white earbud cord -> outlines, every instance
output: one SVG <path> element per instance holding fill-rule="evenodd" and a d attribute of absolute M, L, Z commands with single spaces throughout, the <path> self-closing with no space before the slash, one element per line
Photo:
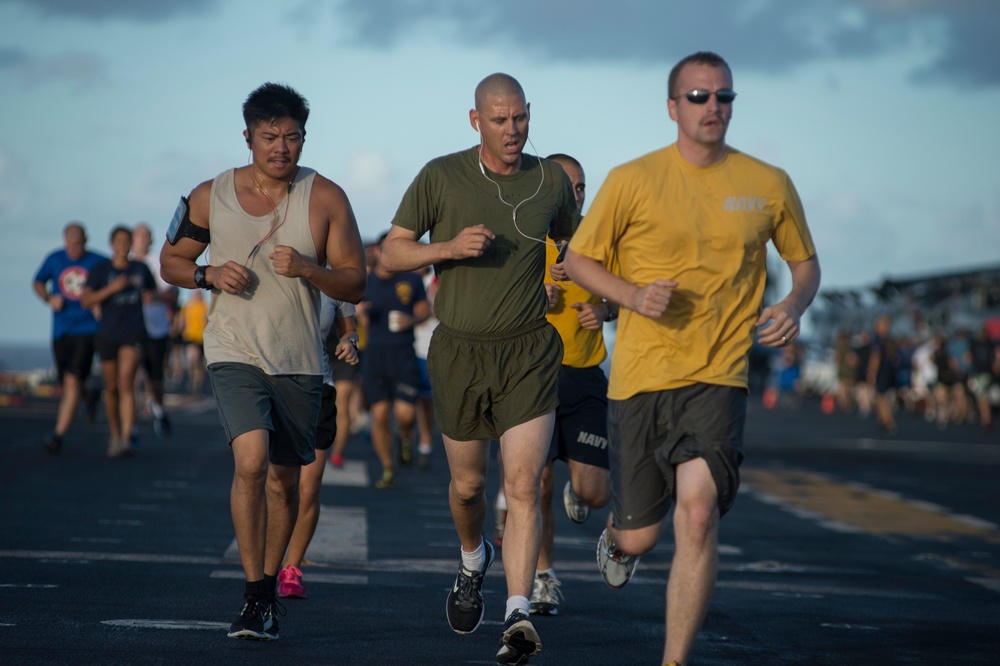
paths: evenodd
<path fill-rule="evenodd" d="M 498 194 L 498 199 L 505 205 L 512 208 L 512 218 L 515 229 L 518 233 L 527 239 L 547 245 L 558 247 L 555 243 L 544 238 L 540 239 L 524 233 L 517 224 L 516 215 L 519 208 L 536 197 L 539 193 L 544 182 L 544 169 L 540 158 L 536 155 L 534 156 L 538 164 L 541 174 L 541 178 L 538 186 L 533 194 L 516 205 L 511 204 L 504 200 L 499 183 L 490 178 L 486 171 L 482 161 L 482 155 L 483 145 L 480 141 L 479 152 L 479 165 L 482 173 L 485 178 L 496 186 Z M 529 137 L 528 142 L 537 153 L 537 151 Z"/>

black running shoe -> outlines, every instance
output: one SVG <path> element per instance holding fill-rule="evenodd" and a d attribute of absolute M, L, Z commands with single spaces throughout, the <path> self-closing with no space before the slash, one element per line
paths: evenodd
<path fill-rule="evenodd" d="M 446 614 L 450 626 L 455 632 L 465 634 L 474 632 L 478 627 L 484 615 L 484 608 L 482 590 L 484 576 L 494 560 L 495 552 L 492 544 L 484 538 L 483 542 L 486 553 L 485 563 L 482 571 L 475 572 L 467 569 L 462 564 L 452 590 L 448 594 L 446 605 Z"/>
<path fill-rule="evenodd" d="M 269 640 L 273 638 L 266 633 L 273 623 L 273 618 L 265 619 L 265 612 L 269 607 L 268 601 L 264 598 L 251 594 L 244 594 L 244 605 L 238 618 L 232 623 L 227 637 L 255 640 Z M 276 638 L 276 628 L 274 637 Z"/>
<path fill-rule="evenodd" d="M 513 610 L 505 621 L 499 650 L 496 656 L 497 663 L 521 666 L 528 663 L 530 657 L 539 653 L 542 647 L 540 639 L 528 617 L 522 610 Z"/>
<path fill-rule="evenodd" d="M 51 455 L 56 455 L 60 454 L 62 447 L 62 439 L 53 435 L 44 440 L 43 444 L 45 451 Z"/>
<path fill-rule="evenodd" d="M 264 623 L 264 632 L 266 640 L 278 640 L 279 636 L 279 624 L 277 619 L 279 615 L 284 616 L 286 613 L 284 606 L 273 598 L 265 601 L 265 608 L 263 613 Z"/>
<path fill-rule="evenodd" d="M 156 436 L 162 438 L 168 437 L 172 431 L 172 426 L 169 418 L 165 412 L 159 417 L 154 417 L 153 424 L 153 429 Z"/>

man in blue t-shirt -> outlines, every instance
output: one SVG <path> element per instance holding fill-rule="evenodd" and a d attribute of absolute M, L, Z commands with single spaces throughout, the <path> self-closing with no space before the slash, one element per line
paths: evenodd
<path fill-rule="evenodd" d="M 61 450 L 64 436 L 71 424 L 84 391 L 85 383 L 91 371 L 94 352 L 94 339 L 99 325 L 92 312 L 81 305 L 81 297 L 91 269 L 107 258 L 86 249 L 86 231 L 80 222 L 70 222 L 63 228 L 64 249 L 54 251 L 46 257 L 34 278 L 33 287 L 36 293 L 53 311 L 52 344 L 58 379 L 63 388 L 53 434 L 45 440 L 45 449 L 52 454 L 58 454 Z"/>
<path fill-rule="evenodd" d="M 416 411 L 415 406 L 419 391 L 420 375 L 414 344 L 413 326 L 430 317 L 430 308 L 421 276 L 415 273 L 390 273 L 381 265 L 381 247 L 385 237 L 384 233 L 372 250 L 373 267 L 368 279 L 366 297 L 358 311 L 367 319 L 368 335 L 365 355 L 362 362 L 362 383 L 371 418 L 371 437 L 373 445 L 383 467 L 383 475 L 375 484 L 378 489 L 393 487 L 395 471 L 390 415 L 392 408 L 400 438 L 399 460 L 406 466 L 412 461 L 411 443 L 415 432 Z"/>

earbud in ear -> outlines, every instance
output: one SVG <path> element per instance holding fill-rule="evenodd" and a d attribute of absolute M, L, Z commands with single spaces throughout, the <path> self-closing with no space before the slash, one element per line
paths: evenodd
<path fill-rule="evenodd" d="M 478 119 L 476 122 L 476 131 L 479 132 L 480 132 L 480 129 Z"/>

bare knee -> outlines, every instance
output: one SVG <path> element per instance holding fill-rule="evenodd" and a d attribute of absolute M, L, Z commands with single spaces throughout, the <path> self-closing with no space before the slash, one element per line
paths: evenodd
<path fill-rule="evenodd" d="M 301 506 L 318 506 L 320 501 L 320 494 L 319 489 L 310 485 L 304 485 L 300 484 L 297 490 Z"/>
<path fill-rule="evenodd" d="M 484 475 L 477 473 L 467 473 L 459 475 L 453 475 L 451 482 L 451 491 L 455 499 L 462 504 L 471 504 L 475 503 L 485 490 L 486 481 Z"/>
<path fill-rule="evenodd" d="M 699 498 L 679 503 L 675 509 L 674 520 L 675 538 L 679 547 L 685 544 L 700 546 L 715 542 L 719 521 L 719 512 L 717 502 L 712 498 Z"/>
<path fill-rule="evenodd" d="M 636 529 L 623 530 L 615 529 L 612 535 L 612 539 L 619 550 L 629 555 L 638 556 L 647 553 L 656 546 L 662 526 L 662 522 L 655 525 Z"/>
<path fill-rule="evenodd" d="M 521 503 L 538 505 L 540 494 L 540 485 L 538 477 L 523 470 L 519 473 L 510 473 L 515 470 L 505 470 L 504 487 L 508 505 Z"/>
<path fill-rule="evenodd" d="M 610 499 L 610 475 L 608 470 L 592 465 L 571 465 L 570 469 L 573 490 L 582 501 L 592 508 L 600 508 L 606 505 Z"/>
<path fill-rule="evenodd" d="M 298 500 L 298 492 L 299 468 L 295 467 L 286 467 L 274 465 L 269 465 L 267 475 L 267 484 L 266 486 L 268 495 L 286 503 Z"/>

